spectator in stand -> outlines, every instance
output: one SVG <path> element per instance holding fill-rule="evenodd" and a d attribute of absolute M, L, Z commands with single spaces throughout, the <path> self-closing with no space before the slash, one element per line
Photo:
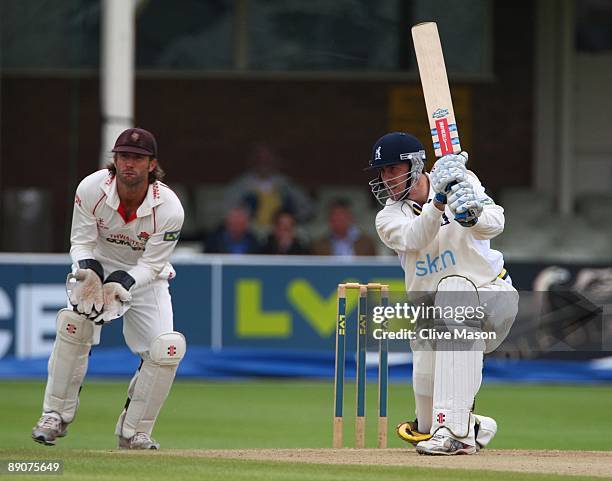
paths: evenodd
<path fill-rule="evenodd" d="M 205 252 L 212 253 L 243 254 L 255 254 L 259 252 L 260 248 L 259 243 L 250 228 L 250 220 L 248 211 L 244 208 L 240 207 L 236 207 L 229 210 L 222 225 L 207 238 L 205 245 Z"/>
<path fill-rule="evenodd" d="M 370 237 L 360 231 L 354 223 L 349 201 L 342 199 L 337 199 L 330 205 L 328 218 L 329 228 L 329 233 L 316 241 L 313 246 L 313 254 L 318 255 L 353 256 L 371 256 L 376 254 L 375 244 Z"/>
<path fill-rule="evenodd" d="M 295 230 L 296 223 L 295 219 L 291 213 L 286 211 L 281 210 L 276 214 L 273 229 L 268 239 L 261 252 L 264 254 L 295 255 L 306 255 L 310 253 L 308 249 L 303 245 L 297 237 Z"/>
<path fill-rule="evenodd" d="M 273 225 L 275 214 L 280 210 L 291 213 L 298 222 L 307 221 L 312 215 L 312 202 L 305 193 L 288 178 L 279 172 L 280 160 L 270 146 L 264 143 L 260 143 L 255 145 L 249 158 L 249 170 L 227 187 L 226 205 L 231 206 L 241 205 L 246 206 L 256 227 L 262 229 L 270 229 Z"/>

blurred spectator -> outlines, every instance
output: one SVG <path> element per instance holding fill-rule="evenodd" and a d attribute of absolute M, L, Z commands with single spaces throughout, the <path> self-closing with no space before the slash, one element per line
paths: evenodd
<path fill-rule="evenodd" d="M 289 179 L 279 172 L 280 161 L 275 152 L 266 144 L 262 143 L 255 145 L 248 161 L 250 170 L 237 179 L 228 187 L 226 201 L 228 206 L 246 205 L 256 226 L 262 228 L 271 228 L 276 212 L 282 210 L 291 213 L 300 222 L 307 220 L 312 216 L 312 202 L 304 192 Z"/>
<path fill-rule="evenodd" d="M 262 250 L 262 254 L 298 255 L 305 255 L 310 253 L 302 244 L 296 235 L 295 228 L 296 221 L 292 214 L 286 211 L 279 211 L 276 215 L 272 232 L 269 236 L 267 241 Z"/>
<path fill-rule="evenodd" d="M 248 211 L 240 206 L 229 210 L 222 225 L 206 239 L 205 251 L 211 253 L 246 254 L 255 254 L 260 250 L 260 246 L 255 236 L 250 228 L 250 221 Z"/>
<path fill-rule="evenodd" d="M 362 256 L 375 255 L 376 253 L 374 244 L 370 237 L 360 231 L 354 223 L 349 201 L 339 199 L 330 204 L 328 217 L 329 233 L 316 241 L 313 246 L 313 254 L 318 255 L 354 256 Z"/>

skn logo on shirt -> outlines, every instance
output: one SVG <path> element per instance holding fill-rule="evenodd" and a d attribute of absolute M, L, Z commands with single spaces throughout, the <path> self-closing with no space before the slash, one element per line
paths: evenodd
<path fill-rule="evenodd" d="M 450 266 L 456 265 L 456 262 L 454 254 L 450 249 L 437 256 L 431 257 L 429 253 L 424 260 L 417 260 L 415 264 L 416 276 L 423 277 L 433 273 L 437 273 L 445 270 Z"/>

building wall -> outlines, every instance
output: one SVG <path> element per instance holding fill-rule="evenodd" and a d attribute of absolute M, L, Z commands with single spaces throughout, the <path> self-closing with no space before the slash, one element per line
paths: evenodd
<path fill-rule="evenodd" d="M 389 94 L 399 86 L 419 87 L 418 78 L 411 81 L 330 79 L 306 80 L 192 77 L 175 78 L 138 76 L 136 83 L 136 124 L 156 132 L 160 148 L 160 160 L 167 173 L 168 183 L 181 183 L 191 187 L 201 183 L 229 181 L 244 169 L 249 146 L 254 142 L 267 141 L 277 148 L 283 159 L 283 170 L 310 189 L 321 183 L 365 184 L 369 176 L 361 171 L 369 159 L 371 144 L 391 127 Z M 32 186 L 52 191 L 53 251 L 66 250 L 73 191 L 78 180 L 97 168 L 99 160 L 100 132 L 99 84 L 97 76 L 28 76 L 5 72 L 1 79 L 0 189 Z M 493 78 L 468 81 L 450 79 L 452 87 L 469 91 L 469 119 L 471 166 L 494 193 L 505 186 L 529 186 L 531 181 L 533 8 L 530 3 L 495 1 L 494 5 L 493 38 Z M 423 124 L 426 128 L 425 109 L 420 106 Z"/>

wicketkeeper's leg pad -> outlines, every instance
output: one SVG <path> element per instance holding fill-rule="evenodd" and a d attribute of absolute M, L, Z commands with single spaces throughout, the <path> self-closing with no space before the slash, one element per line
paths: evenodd
<path fill-rule="evenodd" d="M 150 435 L 162 406 L 170 390 L 179 364 L 186 352 L 186 342 L 184 337 L 180 332 L 172 331 L 160 335 L 152 341 L 149 351 L 141 354 L 143 360 L 138 371 L 130 383 L 126 407 L 119 417 L 116 429 L 116 434 L 128 439 L 132 437 L 139 431 Z"/>
<path fill-rule="evenodd" d="M 435 326 L 437 331 L 451 332 L 450 339 L 436 341 L 433 405 L 432 434 L 438 429 L 443 426 L 450 430 L 456 438 L 469 438 L 464 442 L 474 445 L 474 419 L 471 412 L 475 396 L 481 384 L 483 360 L 484 341 L 478 340 L 474 341 L 472 336 L 482 332 L 481 320 L 474 316 L 467 318 L 460 314 L 436 322 Z M 436 305 L 446 309 L 451 306 L 455 313 L 475 312 L 479 304 L 478 291 L 472 282 L 462 276 L 449 276 L 440 282 L 436 296 Z"/>
<path fill-rule="evenodd" d="M 89 354 L 93 339 L 94 325 L 92 321 L 69 309 L 63 309 L 58 312 L 56 321 L 57 335 L 48 364 L 48 376 L 43 405 L 43 412 L 57 412 L 65 423 L 70 423 L 74 418 L 78 405 L 78 395 L 87 370 Z"/>

